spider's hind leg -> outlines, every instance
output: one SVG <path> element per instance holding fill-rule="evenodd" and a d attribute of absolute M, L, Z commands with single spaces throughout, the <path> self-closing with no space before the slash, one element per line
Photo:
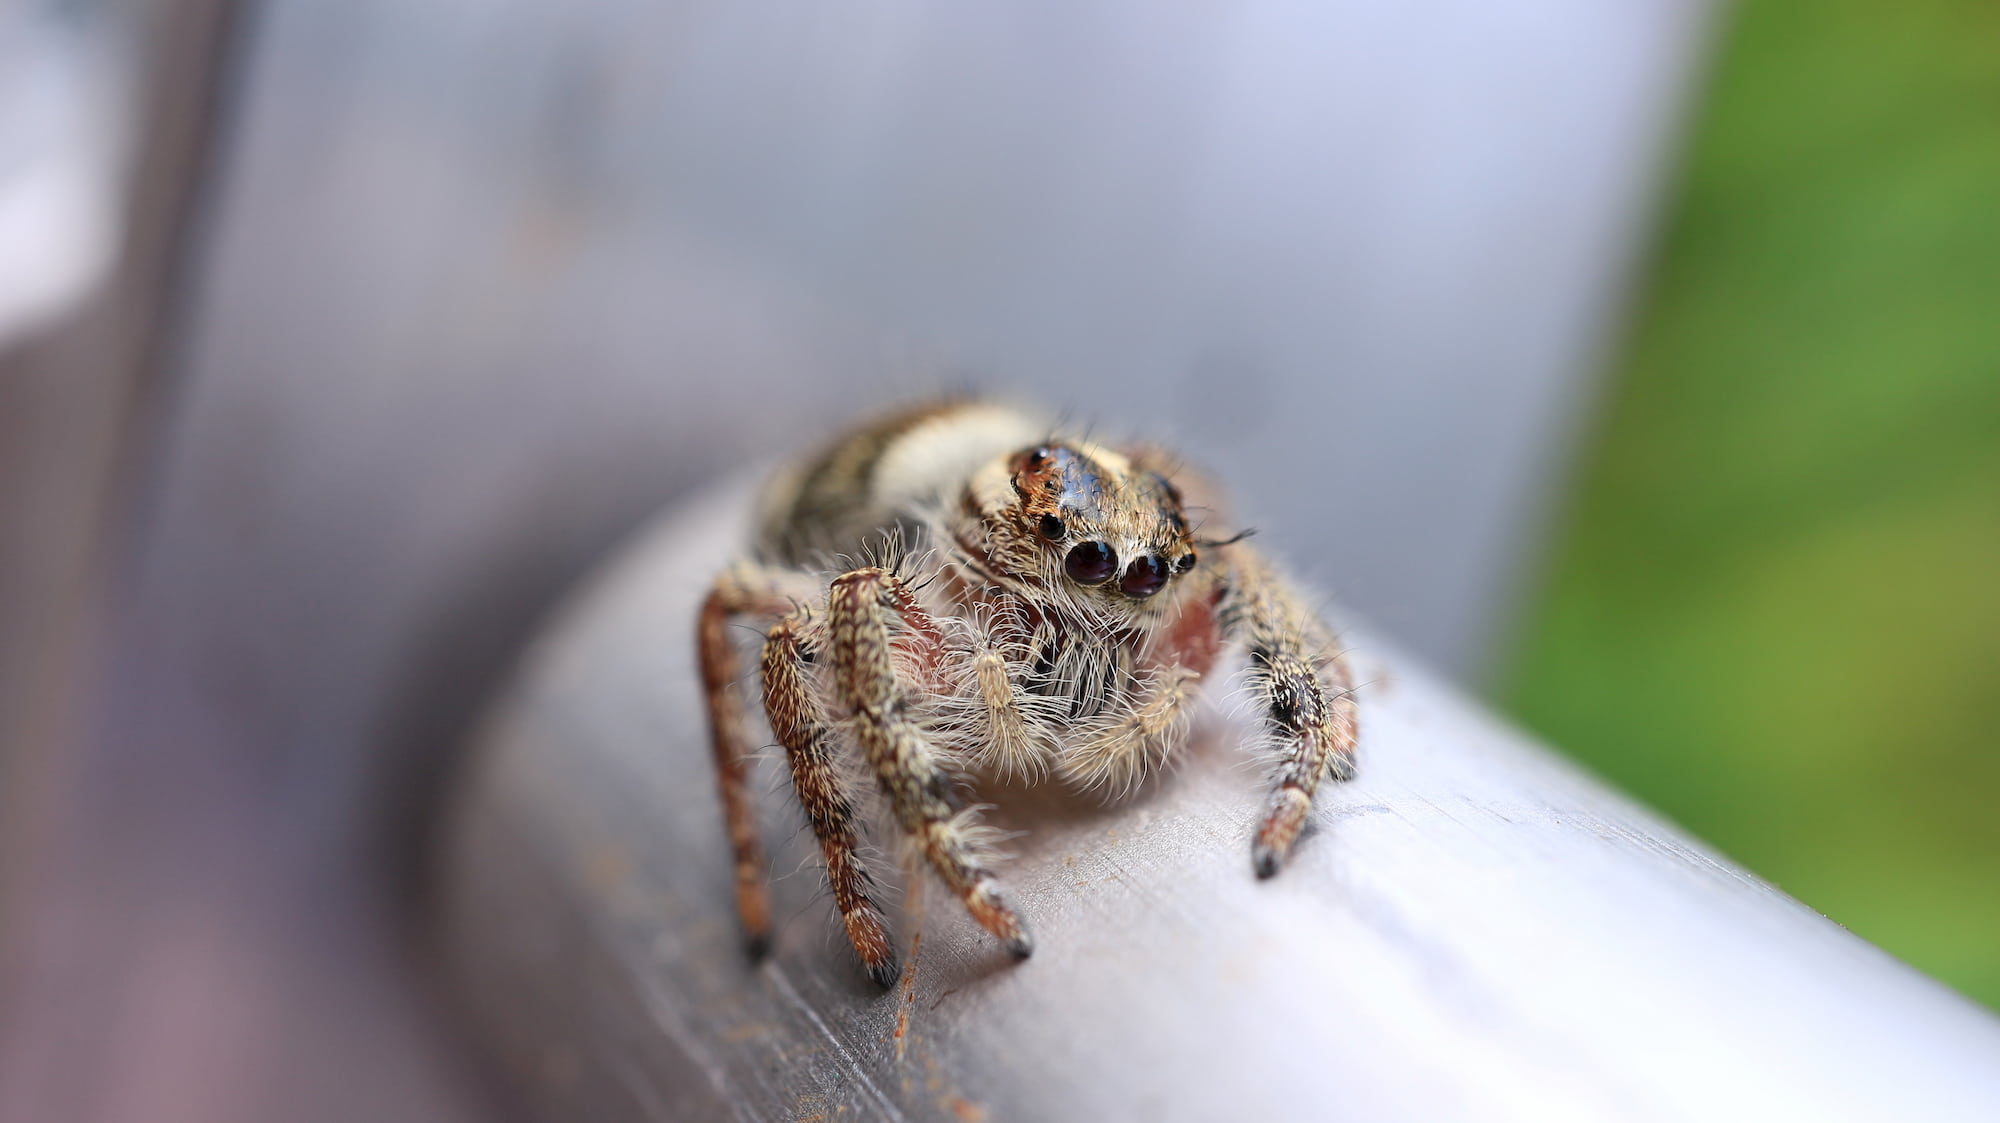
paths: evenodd
<path fill-rule="evenodd" d="M 802 582 L 788 572 L 742 562 L 717 577 L 698 613 L 697 646 L 721 802 L 732 853 L 738 910 L 751 954 L 759 958 L 769 947 L 770 909 L 765 877 L 766 859 L 757 829 L 750 783 L 751 751 L 743 701 L 738 688 L 739 667 L 729 627 L 740 616 L 775 618 L 788 613 Z"/>

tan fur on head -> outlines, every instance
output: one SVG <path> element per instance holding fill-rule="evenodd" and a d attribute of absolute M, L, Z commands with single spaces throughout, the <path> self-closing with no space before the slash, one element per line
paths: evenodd
<path fill-rule="evenodd" d="M 954 526 L 953 542 L 1016 594 L 1044 605 L 1052 614 L 1097 624 L 1147 629 L 1170 613 L 1178 579 L 1194 567 L 1197 549 L 1177 490 L 1162 474 L 1137 467 L 1119 452 L 1082 441 L 1053 439 L 987 463 L 967 483 Z M 1074 555 L 1082 547 L 1110 557 L 1101 574 L 1081 572 Z"/>

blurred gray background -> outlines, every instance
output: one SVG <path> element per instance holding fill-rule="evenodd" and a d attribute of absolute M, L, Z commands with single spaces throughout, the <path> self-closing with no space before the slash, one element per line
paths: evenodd
<path fill-rule="evenodd" d="M 107 264 L 0 325 L 10 471 L 0 498 L 53 520 L 8 526 L 5 613 L 8 953 L 0 1108 L 18 1119 L 478 1118 L 393 918 L 411 894 L 427 809 L 467 722 L 553 599 L 651 511 L 706 482 L 793 453 L 909 393 L 976 387 L 1049 404 L 1104 430 L 1167 438 L 1226 481 L 1273 551 L 1414 652 L 1473 682 L 1506 617 L 1624 292 L 1709 9 L 1697 0 L 1326 3 L 848 4 L 835 11 L 749 3 L 160 2 L 21 5 L 0 16 L 0 58 L 92 53 L 114 105 L 48 143 L 96 153 Z M 47 269 L 0 247 L 0 294 L 16 272 Z M 34 163 L 5 151 L 0 179 Z"/>

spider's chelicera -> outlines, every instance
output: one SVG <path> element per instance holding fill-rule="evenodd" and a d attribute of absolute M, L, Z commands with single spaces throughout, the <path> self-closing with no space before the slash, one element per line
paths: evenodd
<path fill-rule="evenodd" d="M 1021 958 L 1032 952 L 1031 935 L 994 875 L 977 814 L 960 795 L 976 778 L 1035 779 L 1051 775 L 1076 786 L 1127 788 L 1179 749 L 1200 688 L 1227 647 L 1240 645 L 1277 765 L 1274 785 L 1251 842 L 1256 875 L 1274 875 L 1297 839 L 1320 781 L 1353 775 L 1356 726 L 1349 673 L 1331 632 L 1258 554 L 1238 540 L 1197 540 L 1163 458 L 1154 449 L 1119 450 L 1076 437 L 1051 436 L 1045 423 L 996 404 L 951 401 L 908 410 L 860 431 L 781 477 L 768 492 L 755 552 L 718 578 L 700 612 L 698 644 L 741 914 L 753 950 L 767 947 L 770 923 L 764 858 L 748 788 L 749 739 L 730 625 L 739 616 L 773 621 L 761 650 L 762 703 L 817 841 L 846 934 L 871 975 L 886 987 L 899 973 L 874 883 L 858 856 L 862 830 L 844 756 L 859 749 L 899 828 L 980 925 Z M 885 552 L 884 564 L 850 568 L 827 561 Z"/>

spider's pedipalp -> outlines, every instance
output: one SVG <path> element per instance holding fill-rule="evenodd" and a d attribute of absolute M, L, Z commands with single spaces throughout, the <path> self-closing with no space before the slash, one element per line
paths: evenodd
<path fill-rule="evenodd" d="M 1163 765 L 1184 739 L 1200 677 L 1197 672 L 1177 664 L 1157 669 L 1146 682 L 1107 708 L 1105 714 L 1084 728 L 1059 758 L 1058 769 L 1064 779 L 1083 790 L 1102 790 L 1115 797 L 1125 795 L 1146 776 Z"/>
<path fill-rule="evenodd" d="M 1005 637 L 1022 632 L 1018 615 L 981 605 L 966 617 L 944 622 L 958 624 L 958 672 L 954 677 L 955 691 L 940 709 L 939 733 L 967 772 L 1011 782 L 1035 783 L 1048 773 L 1057 742 L 1053 736 L 1064 709 L 1054 700 L 1034 693 L 1028 686 L 1033 671 L 1021 658 L 1021 645 Z"/>

